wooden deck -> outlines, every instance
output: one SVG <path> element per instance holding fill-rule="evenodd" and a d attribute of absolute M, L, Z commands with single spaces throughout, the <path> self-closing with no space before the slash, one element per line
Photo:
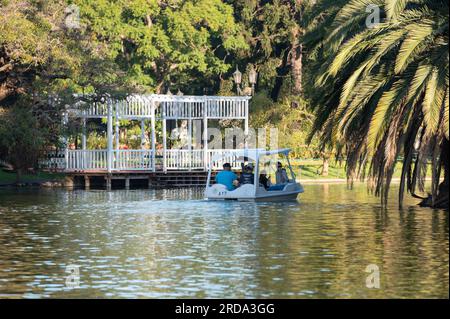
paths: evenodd
<path fill-rule="evenodd" d="M 83 187 L 87 189 L 92 187 L 109 189 L 116 188 L 123 188 L 127 189 L 136 187 L 141 188 L 148 188 L 152 189 L 157 188 L 184 187 L 205 187 L 207 179 L 207 172 L 203 171 L 192 171 L 188 172 L 184 171 L 161 172 L 145 171 L 123 171 L 111 173 L 104 171 L 87 170 L 85 171 L 80 171 L 66 172 L 66 185 L 70 187 Z M 215 176 L 215 172 L 211 175 Z"/>

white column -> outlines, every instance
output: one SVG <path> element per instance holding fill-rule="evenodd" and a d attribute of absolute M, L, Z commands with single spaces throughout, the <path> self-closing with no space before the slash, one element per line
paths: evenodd
<path fill-rule="evenodd" d="M 146 142 L 145 133 L 145 120 L 141 120 L 141 149 L 145 149 L 145 140 Z"/>
<path fill-rule="evenodd" d="M 166 172 L 167 170 L 166 166 L 167 154 L 167 133 L 166 131 L 167 127 L 166 118 L 165 102 L 163 102 L 162 105 L 163 108 L 162 113 L 162 117 L 163 123 L 162 127 L 163 133 L 163 171 Z"/>
<path fill-rule="evenodd" d="M 203 153 L 204 161 L 204 169 L 207 170 L 208 168 L 208 124 L 207 109 L 208 103 L 206 97 L 204 97 L 203 110 L 203 147 L 204 155 Z"/>
<path fill-rule="evenodd" d="M 87 166 L 86 159 L 86 143 L 87 145 L 86 136 L 86 119 L 84 116 L 82 119 L 82 166 L 84 170 Z"/>
<path fill-rule="evenodd" d="M 87 141 L 86 138 L 87 138 L 86 134 L 86 119 L 84 116 L 82 119 L 82 150 L 86 150 Z"/>
<path fill-rule="evenodd" d="M 65 134 L 62 139 L 62 142 L 65 148 L 65 169 L 67 170 L 69 166 L 69 150 L 67 137 Z M 64 128 L 65 129 L 68 123 L 68 114 L 65 110 L 62 116 L 62 124 Z"/>
<path fill-rule="evenodd" d="M 112 155 L 113 147 L 113 118 L 112 114 L 113 110 L 112 111 L 112 106 L 109 100 L 107 102 L 107 168 L 108 172 L 111 172 L 112 170 L 113 159 Z"/>
<path fill-rule="evenodd" d="M 248 99 L 246 99 L 245 102 L 245 120 L 244 127 L 245 145 L 245 149 L 249 148 L 248 147 L 248 142 L 249 126 L 249 122 L 248 105 Z"/>
<path fill-rule="evenodd" d="M 118 150 L 119 150 L 120 144 L 120 129 L 119 131 L 120 124 L 119 119 L 118 108 L 116 105 L 115 118 L 115 149 Z"/>
<path fill-rule="evenodd" d="M 153 100 L 152 99 L 151 106 L 151 139 L 152 159 L 152 170 L 155 171 L 156 165 L 156 140 L 155 121 L 155 105 Z"/>
<path fill-rule="evenodd" d="M 193 131 L 192 124 L 192 118 L 189 118 L 188 121 L 188 135 L 189 133 L 188 140 L 188 149 L 190 154 L 190 158 L 189 169 L 190 171 L 192 168 L 192 164 L 194 156 L 193 152 L 192 141 L 192 135 Z M 192 105 L 191 103 L 190 105 Z"/>

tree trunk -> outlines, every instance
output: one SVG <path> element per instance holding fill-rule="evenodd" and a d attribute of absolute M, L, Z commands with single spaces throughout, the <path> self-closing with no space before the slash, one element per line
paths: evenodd
<path fill-rule="evenodd" d="M 300 34 L 300 28 L 297 26 L 291 30 L 292 39 L 293 43 L 292 42 L 291 57 L 291 64 L 293 83 L 293 95 L 297 95 L 301 94 L 302 90 L 302 77 L 303 55 L 303 47 L 299 40 Z"/>
<path fill-rule="evenodd" d="M 329 159 L 328 157 L 324 157 L 323 159 L 323 163 L 321 175 L 324 176 L 328 176 L 329 172 Z"/>
<path fill-rule="evenodd" d="M 449 209 L 449 177 L 450 179 L 449 172 L 450 174 L 449 167 L 449 140 L 445 139 L 444 140 L 441 147 L 441 161 L 444 171 L 444 178 L 443 182 L 439 185 L 437 199 L 436 197 L 435 206 L 437 208 L 444 208 Z"/>
<path fill-rule="evenodd" d="M 438 192 L 433 204 L 432 196 L 430 195 L 422 200 L 419 204 L 419 206 L 437 208 L 449 210 L 449 185 L 450 179 L 449 181 L 450 176 L 449 165 L 449 140 L 445 139 L 444 140 L 441 146 L 441 155 L 440 153 L 442 167 L 444 171 L 444 179 L 442 183 L 438 186 Z"/>
<path fill-rule="evenodd" d="M 21 182 L 22 176 L 22 169 L 20 168 L 16 168 L 16 182 L 17 184 Z"/>

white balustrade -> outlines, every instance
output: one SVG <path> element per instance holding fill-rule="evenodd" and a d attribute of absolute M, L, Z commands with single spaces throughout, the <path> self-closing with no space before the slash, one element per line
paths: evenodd
<path fill-rule="evenodd" d="M 251 97 L 245 96 L 180 96 L 158 95 L 130 95 L 123 100 L 109 100 L 113 108 L 113 114 L 117 114 L 120 118 L 129 119 L 150 118 L 154 116 L 159 118 L 174 119 L 198 119 L 202 118 L 223 119 L 246 119 L 248 116 L 248 102 Z M 89 107 L 85 108 L 85 102 L 78 102 L 72 109 L 75 115 L 81 117 L 94 118 L 107 117 L 107 104 L 93 102 Z M 154 115 L 152 111 L 152 103 L 156 106 Z"/>
<path fill-rule="evenodd" d="M 66 170 L 102 170 L 107 169 L 107 150 L 67 150 L 66 166 Z"/>
<path fill-rule="evenodd" d="M 147 170 L 152 170 L 152 150 L 114 150 L 113 153 L 113 170 L 144 170 L 149 171 Z"/>
<path fill-rule="evenodd" d="M 224 149 L 219 149 L 207 150 L 207 163 L 204 163 L 204 150 L 200 149 L 196 150 L 172 149 L 166 151 L 165 166 L 167 170 L 206 170 L 211 162 L 213 166 L 213 170 L 221 170 L 224 163 L 230 163 L 232 168 L 239 170 L 244 159 L 233 153 L 240 150 Z M 153 171 L 153 154 L 152 150 L 112 150 L 112 171 Z M 86 171 L 93 170 L 104 171 L 108 169 L 108 160 L 107 150 L 68 150 L 66 162 L 67 163 L 66 170 L 71 171 Z M 224 157 L 213 162 L 211 160 L 220 156 Z"/>

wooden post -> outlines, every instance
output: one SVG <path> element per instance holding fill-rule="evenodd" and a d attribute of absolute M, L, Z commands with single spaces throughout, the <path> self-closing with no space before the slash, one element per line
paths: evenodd
<path fill-rule="evenodd" d="M 110 175 L 109 175 L 105 177 L 106 183 L 106 188 L 107 190 L 111 190 L 112 186 L 112 180 Z"/>
<path fill-rule="evenodd" d="M 86 175 L 84 176 L 85 184 L 85 189 L 88 190 L 90 189 L 90 177 Z"/>
<path fill-rule="evenodd" d="M 155 122 L 155 105 L 153 99 L 151 102 L 151 139 L 152 159 L 152 170 L 155 171 L 156 165 L 156 141 Z"/>
<path fill-rule="evenodd" d="M 125 189 L 128 190 L 129 190 L 130 186 L 130 179 L 131 178 L 127 177 L 125 179 Z"/>
<path fill-rule="evenodd" d="M 112 158 L 113 142 L 113 136 L 112 138 L 113 132 L 113 125 L 112 110 L 112 106 L 109 100 L 107 102 L 107 171 L 110 172 L 112 171 L 113 157 Z"/>

